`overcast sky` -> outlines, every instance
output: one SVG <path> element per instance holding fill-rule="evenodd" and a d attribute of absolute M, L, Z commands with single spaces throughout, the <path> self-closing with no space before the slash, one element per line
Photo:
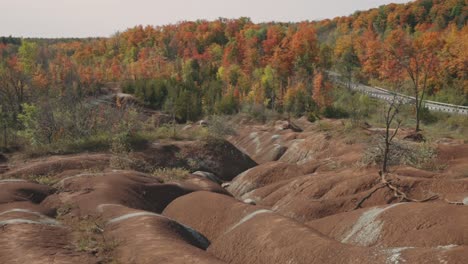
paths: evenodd
<path fill-rule="evenodd" d="M 121 31 L 136 25 L 161 25 L 186 20 L 206 19 L 211 20 L 221 17 L 236 18 L 243 16 L 250 17 L 255 22 L 278 21 L 296 21 L 321 19 L 352 14 L 355 10 L 364 10 L 391 2 L 398 3 L 410 2 L 407 0 L 0 0 L 0 36 L 37 37 L 74 37 L 109 36 L 117 31 Z"/>

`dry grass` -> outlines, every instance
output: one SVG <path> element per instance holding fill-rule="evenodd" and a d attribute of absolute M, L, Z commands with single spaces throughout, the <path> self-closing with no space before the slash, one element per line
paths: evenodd
<path fill-rule="evenodd" d="M 30 180 L 39 184 L 48 185 L 48 186 L 52 186 L 60 180 L 55 177 L 54 177 L 51 175 L 44 175 L 40 176 L 36 175 L 31 175 L 27 177 Z"/>
<path fill-rule="evenodd" d="M 71 229 L 73 245 L 73 249 L 78 252 L 85 252 L 93 255 L 97 257 L 100 263 L 118 263 L 113 258 L 113 251 L 119 244 L 119 242 L 108 238 L 104 235 L 105 222 L 101 218 L 87 215 L 88 216 L 77 217 L 71 214 L 70 213 L 74 205 L 66 204 L 58 210 L 57 218 L 63 223 Z"/>
<path fill-rule="evenodd" d="M 180 181 L 186 179 L 190 173 L 189 171 L 183 168 L 158 168 L 153 171 L 152 175 L 155 176 L 159 178 L 165 182 L 169 182 Z"/>

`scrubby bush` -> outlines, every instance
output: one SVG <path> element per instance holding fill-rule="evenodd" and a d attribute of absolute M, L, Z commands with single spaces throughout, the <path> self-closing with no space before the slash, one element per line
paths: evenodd
<path fill-rule="evenodd" d="M 125 144 L 129 146 L 141 143 L 137 132 L 141 131 L 143 118 L 135 107 L 128 105 L 117 108 L 107 105 L 96 105 L 92 100 L 88 101 L 73 95 L 67 95 L 57 98 L 52 97 L 43 99 L 36 104 L 22 104 L 22 112 L 17 116 L 21 126 L 19 133 L 20 140 L 24 142 L 25 154 L 29 156 L 38 156 L 46 154 L 61 154 L 87 151 L 116 150 L 117 146 Z"/>
<path fill-rule="evenodd" d="M 168 87 L 167 80 L 163 79 L 153 79 L 149 80 L 128 81 L 122 84 L 122 91 L 125 93 L 133 94 L 142 102 L 147 106 L 151 107 L 155 109 L 161 109 L 166 98 L 168 94 Z"/>
<path fill-rule="evenodd" d="M 251 117 L 255 120 L 265 123 L 267 120 L 267 119 L 264 107 L 262 106 L 255 106 L 253 107 L 252 107 L 251 111 L 248 112 Z"/>
<path fill-rule="evenodd" d="M 423 124 L 427 125 L 436 123 L 438 120 L 437 116 L 433 114 L 430 110 L 424 107 L 423 107 L 420 112 L 420 118 Z"/>
<path fill-rule="evenodd" d="M 443 120 L 446 121 L 443 123 L 447 124 L 449 129 L 454 130 L 463 130 L 463 131 L 468 129 L 468 119 L 466 116 L 460 115 L 450 115 L 447 119 Z"/>
<path fill-rule="evenodd" d="M 368 96 L 364 94 L 352 92 L 347 89 L 337 88 L 334 92 L 335 103 L 333 104 L 336 108 L 344 110 L 347 116 L 351 119 L 353 126 L 356 126 L 361 123 L 364 119 L 369 117 L 373 112 L 376 112 L 377 106 L 376 101 L 372 99 Z"/>
<path fill-rule="evenodd" d="M 308 112 L 307 115 L 307 120 L 312 123 L 313 123 L 318 120 L 319 120 L 319 119 L 318 115 L 314 112 Z"/>
<path fill-rule="evenodd" d="M 260 122 L 265 123 L 269 121 L 276 120 L 283 118 L 282 114 L 281 114 L 274 110 L 270 109 L 269 109 L 263 105 L 259 104 L 244 104 L 242 108 L 242 112 L 245 113 L 250 117 L 255 120 Z"/>
<path fill-rule="evenodd" d="M 232 125 L 226 116 L 212 116 L 208 119 L 209 124 L 207 130 L 208 128 L 208 135 L 212 137 L 220 138 L 224 138 L 227 136 L 236 134 L 236 132 Z"/>
<path fill-rule="evenodd" d="M 223 97 L 222 97 L 220 101 L 215 104 L 215 109 L 216 113 L 221 114 L 226 114 L 228 115 L 233 114 L 238 112 L 239 106 L 239 102 L 237 98 L 232 95 L 227 95 Z"/>
<path fill-rule="evenodd" d="M 51 108 L 49 105 L 38 107 L 34 105 L 26 104 L 22 104 L 23 111 L 17 116 L 24 129 L 20 131 L 20 135 L 27 139 L 33 146 L 37 146 L 43 144 L 52 144 L 59 131 L 58 125 Z"/>
<path fill-rule="evenodd" d="M 328 106 L 327 107 L 326 106 L 322 112 L 322 115 L 327 118 L 335 118 L 333 119 L 347 118 L 349 117 L 349 113 L 344 109 L 340 107 Z"/>
<path fill-rule="evenodd" d="M 391 141 L 388 158 L 388 165 L 407 165 L 422 169 L 435 170 L 441 169 L 445 165 L 441 164 L 437 165 L 435 161 L 437 154 L 436 148 L 430 143 L 415 143 L 398 140 Z M 369 146 L 364 153 L 362 160 L 363 164 L 368 165 L 374 165 L 383 163 L 384 149 L 384 141 L 382 136 L 376 136 L 371 139 Z"/>

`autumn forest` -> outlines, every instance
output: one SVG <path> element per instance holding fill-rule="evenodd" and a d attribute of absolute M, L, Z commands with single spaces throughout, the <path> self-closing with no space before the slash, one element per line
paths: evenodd
<path fill-rule="evenodd" d="M 109 109 L 88 107 L 90 98 L 99 98 L 104 87 L 110 88 L 119 87 L 123 93 L 133 94 L 146 108 L 172 113 L 179 123 L 198 120 L 204 116 L 214 114 L 234 114 L 241 111 L 260 109 L 299 116 L 309 113 L 320 115 L 325 112 L 339 114 L 342 110 L 335 104 L 334 85 L 329 72 L 339 73 L 343 81 L 378 85 L 412 95 L 416 94 L 445 103 L 468 105 L 468 8 L 466 0 L 419 0 L 406 4 L 390 4 L 366 11 L 359 11 L 349 16 L 310 22 L 292 23 L 271 23 L 255 24 L 249 18 L 223 19 L 212 21 L 187 21 L 165 26 L 136 26 L 107 38 L 77 39 L 20 39 L 12 37 L 0 37 L 0 122 L 5 148 L 21 135 L 36 143 L 50 143 L 61 138 L 85 136 L 109 122 L 118 122 L 106 115 Z M 118 119 L 132 121 L 131 113 L 121 113 Z M 40 135 L 34 135 L 38 127 L 42 127 Z"/>

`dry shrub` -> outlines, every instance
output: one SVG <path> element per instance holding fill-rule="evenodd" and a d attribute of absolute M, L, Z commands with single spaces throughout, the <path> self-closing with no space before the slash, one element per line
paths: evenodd
<path fill-rule="evenodd" d="M 399 140 L 395 140 L 391 142 L 389 156 L 388 164 L 392 166 L 399 165 L 407 165 L 422 169 L 433 170 L 438 170 L 443 169 L 444 165 L 438 165 L 435 161 L 437 154 L 436 148 L 430 143 L 416 143 Z M 371 139 L 369 146 L 365 152 L 361 162 L 366 165 L 373 165 L 382 164 L 383 160 L 383 155 L 385 147 L 383 136 L 376 136 Z"/>
<path fill-rule="evenodd" d="M 159 178 L 165 182 L 169 182 L 180 181 L 186 179 L 190 173 L 189 171 L 183 168 L 158 168 L 153 171 L 152 175 L 155 176 Z"/>

